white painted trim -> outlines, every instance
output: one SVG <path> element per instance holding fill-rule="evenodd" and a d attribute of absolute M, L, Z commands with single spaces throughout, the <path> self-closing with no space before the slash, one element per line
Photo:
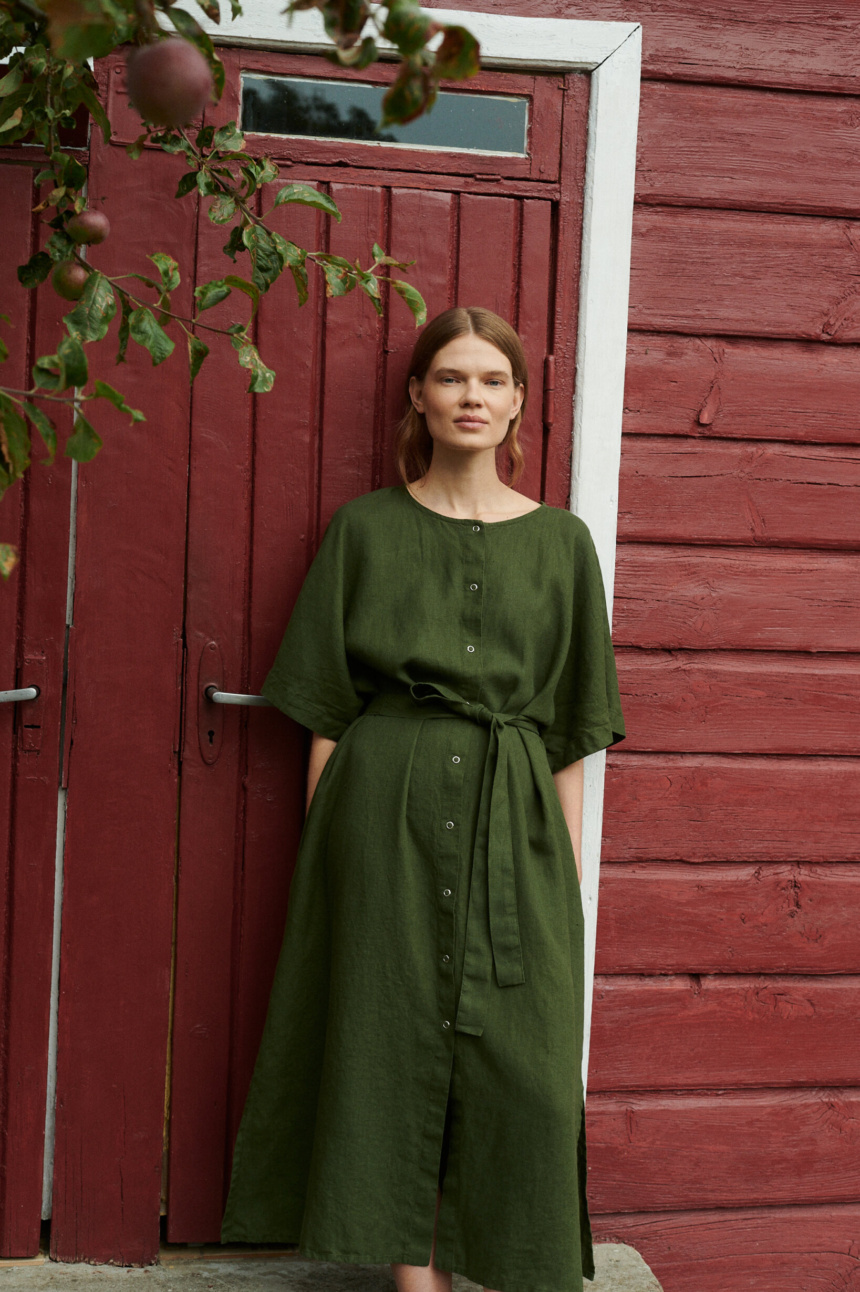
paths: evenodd
<path fill-rule="evenodd" d="M 634 22 L 600 22 L 487 14 L 463 10 L 432 10 L 439 20 L 465 25 L 480 41 L 482 66 L 515 70 L 590 71 L 591 75 L 581 257 L 571 493 L 571 509 L 585 520 L 592 533 L 601 565 L 610 615 L 613 597 L 620 455 L 641 60 L 641 24 Z M 243 0 L 244 16 L 224 29 L 200 18 L 217 43 L 251 45 L 302 52 L 318 52 L 331 47 L 317 10 L 298 12 L 290 24 L 269 0 Z M 601 843 L 605 754 L 601 752 L 586 759 L 582 849 L 586 987 L 583 1083 L 587 1075 Z"/>

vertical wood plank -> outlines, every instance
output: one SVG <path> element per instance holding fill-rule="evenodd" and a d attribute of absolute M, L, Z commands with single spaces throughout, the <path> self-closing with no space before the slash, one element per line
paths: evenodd
<path fill-rule="evenodd" d="M 323 529 L 336 508 L 350 499 L 371 490 L 373 484 L 374 432 L 382 358 L 382 325 L 369 299 L 358 288 L 348 297 L 327 302 L 326 323 L 320 499 L 320 524 Z M 331 224 L 329 250 L 352 261 L 359 258 L 363 266 L 372 263 L 372 243 L 386 243 L 386 205 L 384 191 L 379 188 L 332 184 L 330 193 L 343 214 L 342 224 Z"/>
<path fill-rule="evenodd" d="M 163 1120 L 174 894 L 177 770 L 175 738 L 179 711 L 188 447 L 188 379 L 181 352 L 153 378 L 150 357 L 134 347 L 118 382 L 129 401 L 149 414 L 147 423 L 130 430 L 124 417 L 100 410 L 99 427 L 105 442 L 97 461 L 80 469 L 75 623 L 76 669 L 65 862 L 58 1028 L 57 1104 L 51 1254 L 56 1260 L 148 1264 L 158 1256 Z M 149 153 L 138 163 L 94 133 L 89 191 L 102 195 L 113 236 L 92 258 L 108 274 L 147 268 L 153 247 L 178 259 L 187 277 L 173 299 L 181 313 L 191 310 L 191 286 L 186 274 L 195 235 L 193 206 L 172 200 L 183 166 L 179 159 Z"/>
<path fill-rule="evenodd" d="M 450 306 L 452 281 L 451 264 L 455 251 L 455 200 L 450 193 L 428 190 L 394 188 L 390 198 L 390 254 L 416 260 L 415 266 L 410 268 L 408 278 L 420 291 L 426 303 L 428 322 Z M 390 291 L 386 323 L 384 421 L 379 447 L 379 485 L 400 484 L 393 460 L 394 434 L 405 407 L 404 382 L 412 349 L 419 334 L 409 309 Z M 399 276 L 399 271 L 392 270 L 393 277 Z"/>
<path fill-rule="evenodd" d="M 491 310 L 513 324 L 516 316 L 516 290 L 518 278 L 518 204 L 514 199 L 463 194 L 460 199 L 459 222 L 459 266 L 456 304 L 463 306 L 480 306 Z"/>
<path fill-rule="evenodd" d="M 548 201 L 523 200 L 522 205 L 522 218 L 517 328 L 525 349 L 529 373 L 529 397 L 525 415 L 518 436 L 525 458 L 524 472 L 516 486 L 517 490 L 535 499 L 541 498 L 543 443 L 544 438 L 543 401 L 545 359 L 549 351 L 548 338 L 552 297 L 551 268 L 554 262 L 552 204 Z"/>

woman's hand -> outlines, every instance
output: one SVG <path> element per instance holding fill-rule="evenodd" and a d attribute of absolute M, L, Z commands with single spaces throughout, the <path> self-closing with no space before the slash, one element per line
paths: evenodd
<path fill-rule="evenodd" d="M 582 870 L 580 857 L 582 837 L 583 786 L 584 768 L 584 758 L 552 774 L 554 780 L 570 835 L 574 854 L 579 882 L 582 883 Z"/>
<path fill-rule="evenodd" d="M 320 776 L 325 765 L 338 743 L 313 731 L 309 762 L 306 801 L 306 814 L 309 807 Z"/>

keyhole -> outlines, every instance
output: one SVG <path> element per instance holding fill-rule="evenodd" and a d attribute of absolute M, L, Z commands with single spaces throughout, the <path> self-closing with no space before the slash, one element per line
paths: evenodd
<path fill-rule="evenodd" d="M 214 730 L 209 730 L 208 735 L 209 744 L 214 746 L 214 734 L 215 736 Z"/>

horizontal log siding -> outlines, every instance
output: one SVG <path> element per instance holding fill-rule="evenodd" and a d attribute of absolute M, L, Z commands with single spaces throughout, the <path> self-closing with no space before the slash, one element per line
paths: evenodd
<path fill-rule="evenodd" d="M 860 953 L 852 916 L 860 896 L 860 522 L 860 99 L 814 91 L 860 89 L 828 42 L 840 15 L 808 7 L 709 5 L 707 18 L 680 4 L 653 2 L 640 9 L 604 3 L 578 8 L 575 16 L 642 20 L 644 55 L 613 625 L 629 738 L 609 754 L 588 1105 L 591 1197 L 597 1236 L 631 1243 L 644 1253 L 668 1292 L 723 1292 L 727 1286 L 781 1292 L 787 1287 L 842 1288 L 858 1278 L 856 1184 L 860 1049 L 853 1038 L 860 995 Z"/>

